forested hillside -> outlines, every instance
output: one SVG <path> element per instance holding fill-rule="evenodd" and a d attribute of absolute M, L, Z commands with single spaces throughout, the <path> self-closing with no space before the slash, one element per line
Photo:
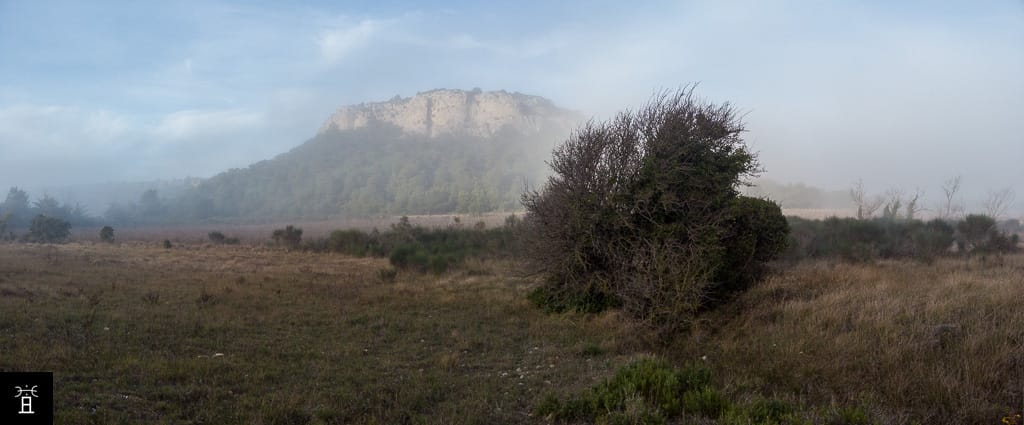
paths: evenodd
<path fill-rule="evenodd" d="M 450 135 L 436 138 L 407 133 L 392 125 L 375 124 L 351 130 L 330 130 L 319 134 L 304 144 L 271 160 L 263 161 L 244 169 L 233 169 L 209 179 L 183 194 L 168 211 L 179 219 L 192 220 L 240 218 L 274 218 L 352 216 L 387 214 L 471 213 L 519 208 L 519 199 L 525 185 L 538 183 L 547 171 L 544 161 L 554 143 L 568 135 L 568 127 L 537 134 L 525 134 L 509 129 L 488 137 Z"/>

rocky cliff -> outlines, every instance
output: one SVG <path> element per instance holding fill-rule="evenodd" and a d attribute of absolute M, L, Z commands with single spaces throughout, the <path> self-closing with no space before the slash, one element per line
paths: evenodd
<path fill-rule="evenodd" d="M 439 89 L 421 93 L 409 98 L 394 97 L 391 101 L 362 104 L 342 107 L 327 120 L 320 129 L 320 134 L 332 130 L 349 130 L 364 127 L 374 122 L 392 124 L 410 134 L 423 135 L 433 138 L 445 135 L 464 135 L 480 137 L 489 137 L 506 128 L 525 134 L 535 133 L 554 128 L 572 128 L 580 119 L 578 114 L 557 107 L 550 101 L 541 97 L 503 91 L 495 91 Z"/>

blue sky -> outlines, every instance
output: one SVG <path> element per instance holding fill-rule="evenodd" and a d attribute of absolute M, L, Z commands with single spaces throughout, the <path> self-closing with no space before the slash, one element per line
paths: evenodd
<path fill-rule="evenodd" d="M 559 104 L 599 118 L 641 103 L 656 90 L 700 82 L 699 94 L 714 102 L 729 101 L 746 113 L 747 139 L 759 152 L 768 177 L 843 189 L 861 177 L 870 191 L 920 187 L 934 195 L 945 178 L 961 173 L 967 188 L 978 193 L 1024 183 L 1024 1 L 876 2 L 811 1 L 656 1 L 637 6 L 624 2 L 594 1 L 473 3 L 452 1 L 280 2 L 96 2 L 0 1 L 0 187 L 205 176 L 280 154 L 312 136 L 325 118 L 340 105 L 411 95 L 434 88 L 503 89 L 545 96 Z"/>

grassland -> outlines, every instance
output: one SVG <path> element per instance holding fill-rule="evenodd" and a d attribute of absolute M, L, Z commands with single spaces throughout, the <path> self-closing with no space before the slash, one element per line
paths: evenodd
<path fill-rule="evenodd" d="M 475 262 L 441 276 L 401 273 L 391 281 L 386 260 L 294 252 L 251 246 L 178 245 L 167 250 L 155 243 L 97 244 L 85 242 L 62 245 L 0 244 L 0 370 L 54 370 L 58 423 L 251 423 L 255 424 L 346 423 L 543 423 L 549 420 L 533 412 L 546 395 L 567 396 L 599 383 L 635 359 L 654 356 L 678 365 L 701 363 L 711 368 L 715 384 L 739 409 L 760 398 L 778 399 L 795 408 L 795 423 L 859 423 L 835 412 L 863 411 L 869 423 L 996 423 L 1024 408 L 1024 256 L 940 260 L 933 264 L 889 261 L 867 266 L 813 261 L 784 267 L 733 303 L 705 315 L 696 330 L 666 346 L 648 341 L 643 331 L 613 311 L 594 316 L 574 314 L 547 315 L 528 303 L 526 295 L 535 283 L 513 262 Z M 715 423 L 714 418 L 682 417 L 682 422 Z"/>

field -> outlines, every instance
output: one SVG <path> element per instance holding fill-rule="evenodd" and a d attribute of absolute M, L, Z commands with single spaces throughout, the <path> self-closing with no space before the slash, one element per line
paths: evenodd
<path fill-rule="evenodd" d="M 441 276 L 400 272 L 392 278 L 387 260 L 292 252 L 252 245 L 222 246 L 179 244 L 168 250 L 153 242 L 106 244 L 79 242 L 62 245 L 0 244 L 0 370 L 44 370 L 55 371 L 57 423 L 251 423 L 255 424 L 354 423 L 546 423 L 534 409 L 548 395 L 565 397 L 595 385 L 636 359 L 655 356 L 677 365 L 701 364 L 711 368 L 716 385 L 739 410 L 760 398 L 773 398 L 793 407 L 795 423 L 999 423 L 1024 408 L 1024 255 L 944 260 L 932 264 L 887 261 L 871 265 L 813 262 L 779 266 L 769 279 L 726 306 L 704 315 L 697 329 L 667 346 L 649 341 L 644 331 L 613 311 L 595 315 L 543 313 L 525 299 L 534 282 L 516 262 L 474 261 Z M 716 423 L 710 418 L 683 417 L 694 423 Z"/>

